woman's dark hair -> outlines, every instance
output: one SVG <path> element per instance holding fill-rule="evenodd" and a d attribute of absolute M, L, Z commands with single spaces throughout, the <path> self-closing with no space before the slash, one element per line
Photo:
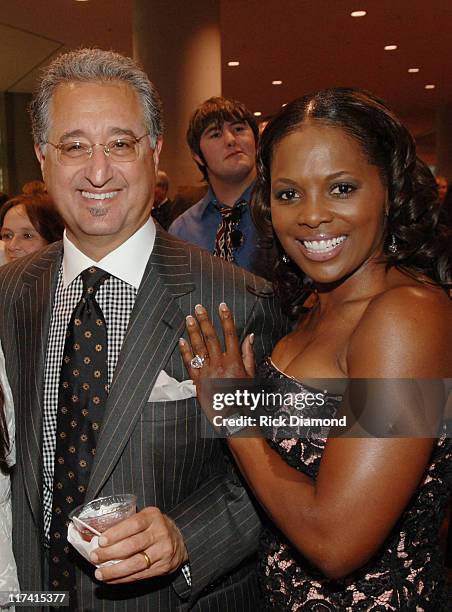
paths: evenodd
<path fill-rule="evenodd" d="M 257 167 L 258 176 L 253 214 L 256 223 L 265 236 L 272 235 L 270 201 L 272 156 L 276 146 L 288 135 L 300 129 L 304 123 L 315 122 L 330 127 L 336 127 L 343 130 L 360 145 L 370 164 L 377 166 L 388 194 L 389 207 L 386 220 L 384 240 L 384 259 L 388 268 L 395 266 L 422 281 L 426 279 L 448 291 L 452 285 L 452 250 L 445 233 L 438 222 L 439 210 L 438 192 L 434 178 L 427 166 L 417 158 L 414 138 L 382 101 L 367 92 L 349 88 L 333 88 L 299 98 L 288 104 L 271 120 L 262 133 L 258 152 Z M 310 281 L 295 264 L 282 262 L 283 249 L 273 233 L 279 255 L 274 272 L 275 289 L 289 313 L 296 318 L 303 310 L 303 304 L 311 292 Z M 393 235 L 397 245 L 397 250 L 394 254 L 389 249 Z"/>
<path fill-rule="evenodd" d="M 52 201 L 46 192 L 33 191 L 35 192 L 18 195 L 7 201 L 0 209 L 0 228 L 4 223 L 4 219 L 8 211 L 12 208 L 19 205 L 23 206 L 29 219 L 33 226 L 43 239 L 48 243 L 56 242 L 62 238 L 64 229 L 63 222 Z"/>
<path fill-rule="evenodd" d="M 440 219 L 447 229 L 447 230 L 452 240 L 452 185 L 449 185 L 444 199 L 440 209 Z"/>
<path fill-rule="evenodd" d="M 5 412 L 4 400 L 4 396 L 3 391 L 0 385 L 0 465 L 4 465 L 6 462 L 6 457 L 8 452 L 9 446 L 9 438 L 7 428 Z"/>

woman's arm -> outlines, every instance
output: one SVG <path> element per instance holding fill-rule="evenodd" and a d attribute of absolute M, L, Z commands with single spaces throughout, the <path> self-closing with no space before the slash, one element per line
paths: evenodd
<path fill-rule="evenodd" d="M 420 480 L 431 452 L 432 440 L 418 439 L 332 439 L 328 441 L 322 461 L 317 482 L 289 467 L 279 455 L 268 446 L 263 439 L 228 438 L 228 443 L 240 468 L 260 502 L 274 522 L 301 553 L 331 579 L 339 579 L 360 567 L 376 552 L 403 511 Z"/>
<path fill-rule="evenodd" d="M 345 576 L 362 565 L 376 552 L 403 511 L 422 478 L 434 442 L 433 438 L 379 438 L 329 439 L 322 459 L 318 479 L 314 481 L 293 469 L 262 439 L 231 437 L 228 442 L 239 466 L 267 513 L 301 553 L 328 576 L 335 579 Z M 450 306 L 432 297 L 430 289 L 419 293 L 395 289 L 376 301 L 365 314 L 350 343 L 348 365 L 350 378 L 437 378 L 451 376 L 452 367 L 448 349 L 451 341 Z M 247 371 L 237 363 L 241 352 L 233 336 L 232 316 L 228 312 L 226 318 L 222 318 L 226 341 L 225 362 L 220 366 L 219 344 L 211 351 L 208 339 L 205 350 L 210 354 L 207 372 L 195 373 L 197 385 L 202 388 L 202 377 L 245 376 Z M 209 323 L 197 314 L 205 338 L 211 338 Z M 201 348 L 201 339 L 194 337 L 198 353 Z M 183 357 L 187 364 L 188 353 Z"/>

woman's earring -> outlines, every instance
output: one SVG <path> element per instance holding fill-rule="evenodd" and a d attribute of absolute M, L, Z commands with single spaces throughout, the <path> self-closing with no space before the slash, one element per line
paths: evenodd
<path fill-rule="evenodd" d="M 282 259 L 282 261 L 286 264 L 288 264 L 290 262 L 290 258 L 285 254 L 283 254 Z"/>
<path fill-rule="evenodd" d="M 391 242 L 388 248 L 389 252 L 393 254 L 397 253 L 398 249 L 398 248 L 394 234 L 392 234 L 391 238 Z"/>

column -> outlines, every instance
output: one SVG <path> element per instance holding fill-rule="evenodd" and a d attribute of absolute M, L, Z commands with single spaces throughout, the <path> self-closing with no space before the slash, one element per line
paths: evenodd
<path fill-rule="evenodd" d="M 140 62 L 159 91 L 163 101 L 165 124 L 164 144 L 159 166 L 169 174 L 171 196 L 176 192 L 178 186 L 199 185 L 201 175 L 190 155 L 185 136 L 190 116 L 196 106 L 211 96 L 221 95 L 221 60 L 220 11 L 219 0 L 197 0 L 191 3 L 184 0 L 134 0 L 133 31 L 134 57 Z"/>

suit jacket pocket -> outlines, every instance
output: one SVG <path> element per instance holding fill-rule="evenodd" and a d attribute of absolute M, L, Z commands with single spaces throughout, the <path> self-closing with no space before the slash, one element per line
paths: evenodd
<path fill-rule="evenodd" d="M 203 414 L 195 397 L 179 400 L 168 400 L 153 402 L 147 402 L 143 408 L 141 418 L 142 421 L 164 421 L 166 422 L 198 418 Z"/>

